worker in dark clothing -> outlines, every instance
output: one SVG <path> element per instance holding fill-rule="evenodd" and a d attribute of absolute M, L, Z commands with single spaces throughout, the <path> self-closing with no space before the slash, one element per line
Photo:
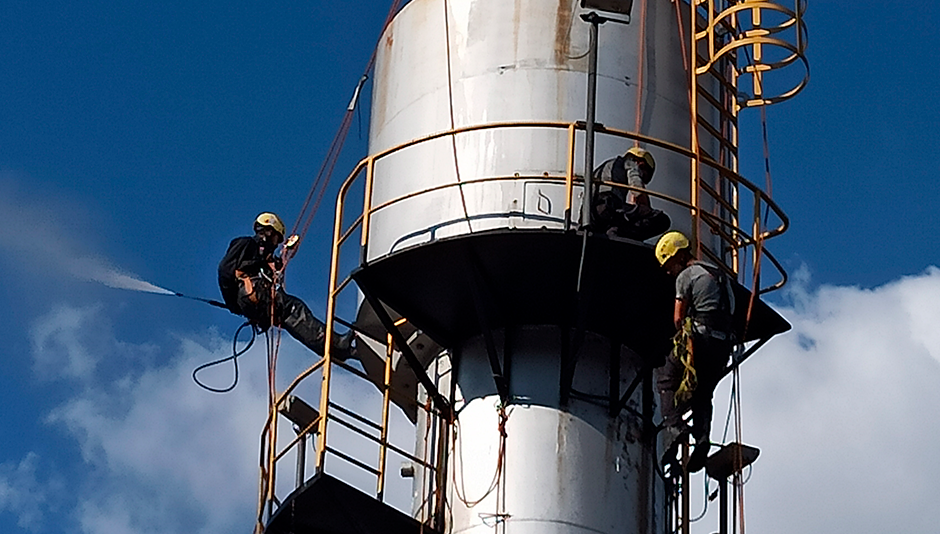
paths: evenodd
<path fill-rule="evenodd" d="M 285 226 L 279 217 L 272 213 L 262 213 L 256 219 L 254 225 L 255 236 L 238 237 L 232 241 L 218 268 L 219 285 L 224 302 L 232 313 L 246 317 L 251 323 L 264 330 L 274 326 L 281 326 L 293 337 L 314 352 L 322 356 L 325 351 L 325 325 L 313 315 L 308 307 L 301 299 L 285 293 L 275 281 L 275 273 L 282 268 L 282 260 L 276 253 L 277 247 L 284 241 Z M 334 338 L 332 355 L 342 361 L 354 355 L 351 345 L 354 334 L 350 331 L 345 335 Z"/>
<path fill-rule="evenodd" d="M 597 191 L 593 196 L 593 227 L 596 232 L 643 241 L 667 231 L 671 222 L 669 216 L 660 210 L 651 209 L 649 195 L 644 192 L 608 186 L 599 185 Z M 594 180 L 623 184 L 642 189 L 651 181 L 655 170 L 655 161 L 651 153 L 639 147 L 632 147 L 624 154 L 603 162 L 594 172 Z"/>
<path fill-rule="evenodd" d="M 710 431 L 713 408 L 712 401 L 714 390 L 725 372 L 734 343 L 732 324 L 735 303 L 730 278 L 715 265 L 694 259 L 688 238 L 680 232 L 672 231 L 661 237 L 655 248 L 656 258 L 669 274 L 677 277 L 674 313 L 674 321 L 678 332 L 674 349 L 658 372 L 657 385 L 659 390 L 663 420 L 664 463 L 675 461 L 680 436 L 687 430 L 680 417 L 690 408 L 692 412 L 691 436 L 695 439 L 695 448 L 686 467 L 690 473 L 703 469 L 710 447 Z"/>

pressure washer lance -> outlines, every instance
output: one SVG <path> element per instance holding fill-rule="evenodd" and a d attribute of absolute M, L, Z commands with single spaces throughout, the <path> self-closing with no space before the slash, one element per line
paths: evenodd
<path fill-rule="evenodd" d="M 213 306 L 228 310 L 228 307 L 223 303 L 216 300 L 209 299 L 205 298 L 186 295 L 178 292 L 173 292 L 173 295 L 179 297 L 197 301 L 209 304 Z"/>
<path fill-rule="evenodd" d="M 228 310 L 228 306 L 222 302 L 215 300 L 199 297 L 191 296 L 170 290 L 166 290 L 171 292 L 173 296 L 174 296 L 197 301 L 209 304 L 213 306 Z M 285 248 L 289 250 L 294 248 L 300 242 L 300 236 L 295 234 L 290 237 L 285 244 Z M 261 275 L 264 276 L 267 281 L 274 282 L 262 272 Z"/>

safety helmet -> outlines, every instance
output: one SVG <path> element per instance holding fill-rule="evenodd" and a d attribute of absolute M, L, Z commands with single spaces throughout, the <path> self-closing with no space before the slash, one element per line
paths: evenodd
<path fill-rule="evenodd" d="M 690 241 L 685 235 L 677 231 L 670 231 L 663 235 L 659 240 L 655 248 L 655 255 L 660 264 L 663 265 L 679 251 L 690 247 Z"/>
<path fill-rule="evenodd" d="M 276 214 L 268 212 L 259 214 L 255 221 L 255 227 L 262 226 L 270 227 L 280 234 L 282 237 L 285 235 L 286 229 L 285 225 L 281 219 Z"/>
<path fill-rule="evenodd" d="M 632 147 L 626 151 L 625 155 L 632 155 L 636 157 L 645 161 L 649 166 L 651 170 L 655 171 L 655 161 L 651 153 L 643 148 L 637 147 Z"/>

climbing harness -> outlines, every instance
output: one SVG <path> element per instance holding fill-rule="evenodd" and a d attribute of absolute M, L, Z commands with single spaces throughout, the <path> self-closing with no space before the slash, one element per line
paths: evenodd
<path fill-rule="evenodd" d="M 694 365 L 693 336 L 693 323 L 691 317 L 686 317 L 683 322 L 682 326 L 673 338 L 674 346 L 674 353 L 677 359 L 683 366 L 683 375 L 678 388 L 675 394 L 674 401 L 677 407 L 686 403 L 690 400 L 697 386 L 697 375 Z"/>

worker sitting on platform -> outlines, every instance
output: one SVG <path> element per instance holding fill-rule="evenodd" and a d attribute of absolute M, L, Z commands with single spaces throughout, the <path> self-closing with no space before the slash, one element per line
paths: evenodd
<path fill-rule="evenodd" d="M 734 309 L 734 295 L 729 277 L 715 265 L 694 259 L 688 238 L 680 232 L 672 231 L 661 237 L 655 248 L 655 257 L 670 275 L 676 276 L 674 320 L 677 331 L 674 349 L 658 372 L 657 385 L 659 391 L 663 421 L 664 463 L 675 461 L 680 436 L 685 432 L 681 417 L 688 408 L 692 410 L 691 436 L 695 439 L 695 448 L 686 467 L 690 473 L 703 468 L 710 448 L 710 429 L 713 409 L 712 402 L 714 390 L 725 372 L 734 343 L 732 320 Z"/>
<path fill-rule="evenodd" d="M 651 208 L 649 195 L 644 192 L 600 185 L 593 197 L 593 224 L 594 231 L 641 241 L 656 236 L 668 230 L 671 220 L 665 213 Z M 655 169 L 655 161 L 651 153 L 639 147 L 632 147 L 624 154 L 603 162 L 594 172 L 594 179 L 600 181 L 613 182 L 643 189 L 652 179 Z"/>
<path fill-rule="evenodd" d="M 276 274 L 282 267 L 282 260 L 276 253 L 277 247 L 284 241 L 285 225 L 277 215 L 272 213 L 261 213 L 254 222 L 255 235 L 233 239 L 218 267 L 219 286 L 226 306 L 232 313 L 246 317 L 254 325 L 266 331 L 272 325 L 282 327 L 294 338 L 319 355 L 324 355 L 326 329 L 324 323 L 317 319 L 302 300 L 285 293 L 275 281 Z M 342 361 L 354 355 L 352 344 L 354 333 L 350 331 L 345 335 L 334 338 L 332 355 Z"/>

